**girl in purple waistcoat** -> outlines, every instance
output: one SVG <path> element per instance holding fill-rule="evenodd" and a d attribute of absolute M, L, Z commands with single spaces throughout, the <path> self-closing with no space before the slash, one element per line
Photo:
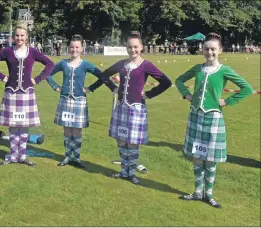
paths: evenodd
<path fill-rule="evenodd" d="M 139 154 L 139 145 L 148 143 L 148 124 L 147 109 L 145 103 L 145 99 L 150 99 L 160 94 L 170 87 L 172 83 L 168 77 L 166 76 L 150 62 L 143 59 L 140 55 L 143 48 L 139 33 L 137 32 L 132 32 L 127 41 L 127 50 L 129 55 L 129 59 L 125 59 L 118 62 L 103 72 L 105 77 L 107 78 L 117 73 L 120 75 L 120 83 L 118 91 L 118 100 L 115 108 L 113 112 L 110 124 L 109 135 L 117 140 L 118 148 L 121 160 L 121 172 L 112 175 L 113 178 L 129 179 L 134 184 L 139 185 L 140 183 L 135 175 L 135 171 Z M 149 75 L 158 81 L 159 85 L 153 88 L 149 91 L 143 92 L 144 85 Z"/>
<path fill-rule="evenodd" d="M 1 165 L 15 163 L 17 162 L 31 166 L 35 166 L 35 164 L 26 158 L 26 148 L 28 137 L 28 127 L 40 126 L 40 122 L 39 117 L 34 90 L 34 85 L 38 84 L 42 81 L 46 79 L 51 72 L 54 66 L 53 62 L 37 50 L 26 45 L 28 37 L 28 29 L 24 22 L 18 22 L 15 31 L 15 40 L 16 44 L 14 48 L 8 47 L 0 51 L 0 61 L 6 61 L 8 67 L 9 77 L 0 72 L 0 80 L 6 82 L 5 89 L 2 101 L 2 107 L 0 115 L 0 124 L 9 127 L 10 141 L 10 152 L 5 157 L 5 161 L 0 164 Z M 45 66 L 44 70 L 36 77 L 32 79 L 32 68 L 35 61 L 40 62 Z"/>

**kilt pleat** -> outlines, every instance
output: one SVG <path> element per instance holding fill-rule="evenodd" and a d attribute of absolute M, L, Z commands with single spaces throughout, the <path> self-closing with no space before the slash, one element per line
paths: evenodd
<path fill-rule="evenodd" d="M 27 127 L 40 126 L 40 122 L 38 108 L 36 102 L 36 97 L 33 89 L 29 89 L 25 94 L 23 91 L 19 91 L 14 92 L 10 89 L 6 89 L 3 96 L 2 100 L 0 118 L 0 124 L 4 126 L 13 127 Z M 18 113 L 22 114 L 21 113 L 25 114 L 25 118 L 18 120 L 13 118 Z"/>
<path fill-rule="evenodd" d="M 76 99 L 69 97 L 60 96 L 59 102 L 58 105 L 55 116 L 54 123 L 58 125 L 66 127 L 81 128 L 87 128 L 89 125 L 88 113 L 88 109 L 86 97 L 80 97 Z M 62 118 L 62 117 L 65 112 L 69 113 L 73 113 L 75 117 L 73 121 L 68 121 Z"/>
<path fill-rule="evenodd" d="M 222 113 L 214 111 L 215 112 L 209 112 L 205 113 L 200 110 L 194 111 L 192 108 L 189 115 L 188 122 L 185 139 L 184 150 L 185 154 L 203 160 L 215 162 L 225 162 L 227 158 L 226 141 L 226 134 L 224 118 Z M 192 152 L 194 143 L 198 143 L 203 144 L 207 146 L 207 156 L 200 155 Z"/>
<path fill-rule="evenodd" d="M 141 104 L 134 104 L 130 106 L 124 103 L 118 102 L 113 112 L 112 117 L 110 123 L 109 136 L 110 136 L 118 140 L 121 140 L 131 144 L 146 144 L 148 141 L 148 115 L 146 106 Z"/>

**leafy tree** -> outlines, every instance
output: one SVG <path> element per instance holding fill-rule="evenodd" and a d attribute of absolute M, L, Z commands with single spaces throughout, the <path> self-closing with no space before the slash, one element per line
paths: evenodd
<path fill-rule="evenodd" d="M 211 31 L 215 31 L 231 42 L 239 41 L 243 42 L 247 38 L 261 43 L 261 19 L 260 21 L 261 3 L 259 0 L 172 0 L 111 0 L 107 1 L 99 0 L 11 0 L 0 0 L 0 4 L 4 9 L 3 22 L 0 26 L 0 31 L 8 31 L 9 15 L 11 2 L 13 7 L 27 8 L 29 5 L 35 19 L 34 28 L 34 34 L 45 39 L 52 36 L 69 38 L 75 33 L 83 35 L 85 39 L 111 42 L 116 44 L 123 43 L 131 30 L 139 30 L 145 43 L 150 40 L 158 33 L 158 43 L 162 43 L 166 39 L 172 40 L 184 37 L 199 32 L 205 34 Z"/>

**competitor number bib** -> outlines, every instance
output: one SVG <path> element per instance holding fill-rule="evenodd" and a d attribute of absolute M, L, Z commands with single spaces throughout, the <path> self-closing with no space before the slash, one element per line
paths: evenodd
<path fill-rule="evenodd" d="M 26 113 L 24 112 L 14 112 L 13 115 L 13 121 L 15 122 L 24 121 L 26 118 Z"/>
<path fill-rule="evenodd" d="M 124 127 L 118 126 L 118 136 L 126 138 L 128 138 L 128 128 Z"/>
<path fill-rule="evenodd" d="M 208 153 L 208 149 L 207 151 L 208 146 L 205 144 L 200 143 L 198 142 L 194 142 L 193 145 L 192 153 L 195 154 L 200 155 L 206 157 L 207 157 Z"/>
<path fill-rule="evenodd" d="M 69 122 L 75 122 L 75 114 L 70 112 L 62 112 L 62 121 Z"/>

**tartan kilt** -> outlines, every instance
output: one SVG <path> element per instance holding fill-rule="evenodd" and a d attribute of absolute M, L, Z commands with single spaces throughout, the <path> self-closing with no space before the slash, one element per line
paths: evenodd
<path fill-rule="evenodd" d="M 88 114 L 88 110 L 87 101 L 86 97 L 80 97 L 76 99 L 69 97 L 60 96 L 59 102 L 58 105 L 55 116 L 54 123 L 61 126 L 65 127 L 80 128 L 87 128 L 89 125 Z M 63 116 L 64 112 L 73 113 L 75 118 L 74 117 L 74 121 L 68 121 L 65 119 L 63 119 Z"/>
<path fill-rule="evenodd" d="M 109 135 L 117 140 L 121 140 L 127 143 L 132 144 L 144 144 L 148 143 L 148 115 L 146 106 L 142 104 L 134 104 L 130 106 L 124 103 L 120 103 L 118 100 L 116 107 L 113 111 L 112 117 L 110 122 Z"/>
<path fill-rule="evenodd" d="M 191 109 L 188 120 L 188 124 L 186 132 L 184 151 L 185 154 L 202 160 L 214 162 L 225 162 L 227 158 L 226 141 L 226 134 L 224 118 L 222 113 L 216 111 L 204 113 L 203 111 L 199 110 L 195 111 Z M 200 154 L 195 153 L 195 148 L 193 147 L 199 148 L 200 144 L 206 146 L 207 156 Z"/>
<path fill-rule="evenodd" d="M 37 104 L 36 103 L 36 98 L 35 94 L 34 89 L 29 89 L 26 93 L 22 91 L 19 90 L 15 92 L 10 89 L 6 89 L 3 96 L 2 100 L 0 118 L 0 124 L 4 126 L 13 127 L 27 127 L 40 126 L 40 122 Z M 14 120 L 14 116 L 23 116 L 24 118 Z"/>

